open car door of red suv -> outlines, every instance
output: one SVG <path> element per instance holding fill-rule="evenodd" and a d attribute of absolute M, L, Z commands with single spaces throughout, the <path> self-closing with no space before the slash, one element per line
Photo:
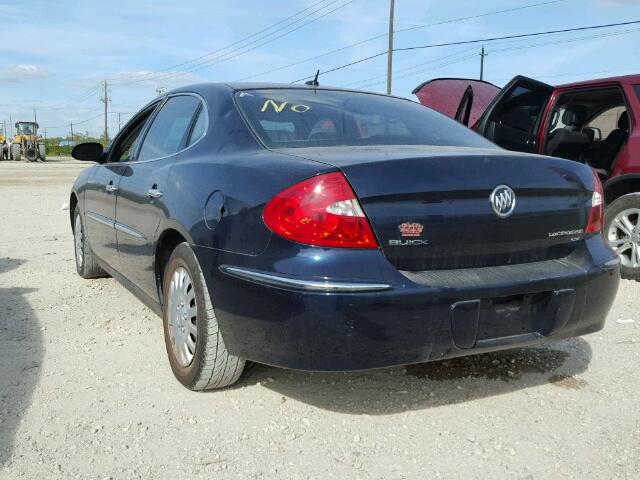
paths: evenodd
<path fill-rule="evenodd" d="M 421 85 L 413 91 L 421 103 L 463 123 L 495 143 L 509 150 L 538 153 L 539 127 L 547 104 L 554 90 L 553 86 L 522 76 L 516 76 L 501 90 L 492 84 L 478 80 L 462 79 L 436 79 Z"/>

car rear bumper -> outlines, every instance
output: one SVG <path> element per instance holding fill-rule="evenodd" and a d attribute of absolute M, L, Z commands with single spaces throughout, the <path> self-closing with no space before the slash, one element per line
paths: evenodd
<path fill-rule="evenodd" d="M 619 279 L 619 264 L 616 257 L 596 241 L 568 259 L 500 267 L 421 272 L 399 272 L 384 260 L 378 264 L 376 279 L 339 280 L 307 275 L 292 275 L 288 268 L 266 270 L 253 267 L 260 261 L 227 256 L 209 249 L 195 248 L 207 280 L 224 340 L 230 353 L 261 363 L 302 370 L 358 370 L 408 364 L 535 344 L 545 341 L 582 335 L 600 330 L 616 295 Z"/>

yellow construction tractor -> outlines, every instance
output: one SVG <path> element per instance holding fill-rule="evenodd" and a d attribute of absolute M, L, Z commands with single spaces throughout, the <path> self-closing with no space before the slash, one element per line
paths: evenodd
<path fill-rule="evenodd" d="M 39 125 L 35 122 L 15 122 L 16 133 L 12 140 L 10 148 L 10 155 L 12 160 L 17 161 L 24 160 L 33 162 L 46 160 L 46 151 L 43 139 L 39 137 L 37 132 Z"/>

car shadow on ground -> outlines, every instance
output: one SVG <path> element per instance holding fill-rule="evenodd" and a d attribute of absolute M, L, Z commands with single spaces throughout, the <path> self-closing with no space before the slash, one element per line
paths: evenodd
<path fill-rule="evenodd" d="M 32 394 L 39 380 L 41 363 L 43 356 L 43 344 L 39 321 L 25 296 L 35 289 L 21 288 L 0 288 L 0 469 L 11 457 L 15 434 L 20 425 L 22 418 L 30 404 Z M 0 282 L 3 275 L 25 263 L 24 260 L 0 258 Z M 7 285 L 6 281 L 1 283 Z"/>
<path fill-rule="evenodd" d="M 361 372 L 339 373 L 315 373 L 280 369 L 263 365 L 253 364 L 239 382 L 240 387 L 258 383 L 282 395 L 282 402 L 292 399 L 325 409 L 342 413 L 356 414 L 384 415 L 413 410 L 426 409 L 504 394 L 545 384 L 552 384 L 558 388 L 579 389 L 586 387 L 586 381 L 578 377 L 589 365 L 592 355 L 591 347 L 583 338 L 577 338 L 541 346 L 516 349 L 394 368 Z"/>

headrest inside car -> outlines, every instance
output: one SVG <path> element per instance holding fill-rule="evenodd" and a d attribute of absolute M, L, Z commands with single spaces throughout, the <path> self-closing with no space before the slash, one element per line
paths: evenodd
<path fill-rule="evenodd" d="M 630 125 L 628 112 L 624 111 L 620 116 L 618 120 L 618 128 L 622 130 L 629 130 Z"/>

